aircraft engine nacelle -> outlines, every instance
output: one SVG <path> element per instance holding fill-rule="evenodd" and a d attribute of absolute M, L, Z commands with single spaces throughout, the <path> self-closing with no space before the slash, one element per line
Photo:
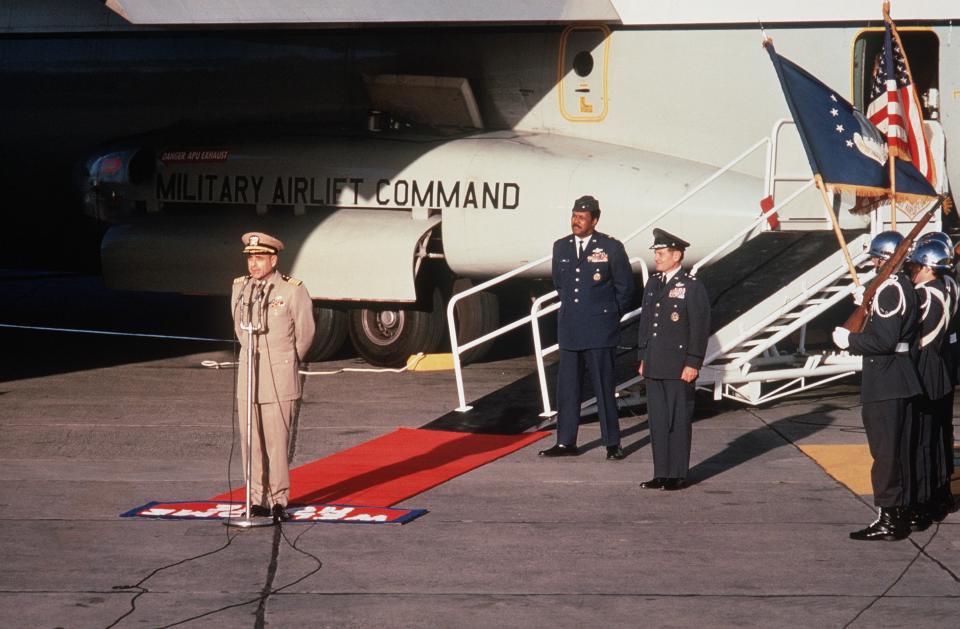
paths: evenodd
<path fill-rule="evenodd" d="M 137 188 L 152 180 L 155 170 L 155 161 L 153 151 L 145 148 L 134 148 L 123 150 L 117 150 L 89 159 L 83 170 L 83 180 L 81 184 L 83 205 L 86 213 L 95 218 L 109 222 L 115 222 L 126 219 L 132 215 L 146 211 L 146 204 Z"/>

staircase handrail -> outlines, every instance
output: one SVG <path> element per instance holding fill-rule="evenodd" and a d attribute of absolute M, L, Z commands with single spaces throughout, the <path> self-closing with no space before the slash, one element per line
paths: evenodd
<path fill-rule="evenodd" d="M 753 326 L 732 339 L 722 346 L 718 346 L 712 353 L 707 354 L 703 365 L 708 366 L 717 358 L 754 335 L 760 330 L 769 325 L 781 315 L 775 311 Z M 784 308 L 801 303 L 822 290 L 848 273 L 848 267 L 841 261 L 834 270 L 821 279 L 797 294 Z M 860 264 L 866 260 L 868 253 L 864 250 L 851 255 L 855 264 Z M 743 364 L 743 360 L 738 359 L 735 364 Z"/>
<path fill-rule="evenodd" d="M 548 417 L 552 415 L 546 378 L 544 357 L 558 350 L 560 345 L 556 343 L 547 348 L 543 348 L 539 325 L 539 319 L 546 315 L 556 311 L 560 308 L 560 303 L 556 302 L 544 307 L 545 302 L 558 296 L 558 292 L 554 290 L 535 299 L 530 309 L 531 329 L 534 342 L 534 354 L 538 373 L 543 409 L 540 417 Z M 634 257 L 629 260 L 631 265 L 640 261 L 640 266 L 643 286 L 646 286 L 649 279 L 649 272 L 642 258 Z M 639 307 L 622 315 L 620 322 L 622 324 L 637 317 L 641 311 Z"/>
<path fill-rule="evenodd" d="M 737 241 L 744 237 L 759 226 L 771 216 L 775 214 L 815 184 L 814 180 L 810 179 L 807 183 L 799 188 L 782 202 L 774 206 L 769 210 L 761 214 L 743 229 L 735 234 L 729 239 L 702 257 L 691 267 L 690 274 L 695 275 L 702 266 L 709 262 L 722 253 Z"/>

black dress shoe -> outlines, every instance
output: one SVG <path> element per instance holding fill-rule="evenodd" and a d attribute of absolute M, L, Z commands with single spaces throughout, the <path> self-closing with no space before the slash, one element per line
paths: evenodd
<path fill-rule="evenodd" d="M 251 517 L 271 517 L 271 510 L 265 506 L 257 505 L 251 505 Z"/>
<path fill-rule="evenodd" d="M 668 479 L 660 477 L 657 477 L 650 480 L 641 483 L 639 487 L 646 489 L 662 489 L 667 481 Z"/>
<path fill-rule="evenodd" d="M 607 448 L 606 460 L 623 460 L 626 456 L 620 445 L 606 447 Z"/>
<path fill-rule="evenodd" d="M 278 503 L 273 505 L 272 511 L 272 515 L 275 522 L 283 522 L 288 521 L 292 518 L 286 511 L 284 506 Z"/>
<path fill-rule="evenodd" d="M 950 491 L 949 486 L 943 486 L 935 491 L 933 496 L 927 504 L 927 510 L 932 519 L 938 522 L 943 521 L 948 515 L 956 510 L 955 500 Z"/>
<path fill-rule="evenodd" d="M 661 489 L 665 491 L 674 491 L 681 490 L 689 486 L 684 478 L 667 478 L 661 488 Z"/>
<path fill-rule="evenodd" d="M 575 446 L 569 446 L 561 444 L 557 444 L 548 449 L 539 451 L 539 456 L 550 457 L 575 456 L 579 454 L 579 449 Z"/>
<path fill-rule="evenodd" d="M 910 508 L 907 517 L 908 524 L 912 532 L 921 532 L 927 530 L 932 524 L 933 520 L 925 504 Z"/>
<path fill-rule="evenodd" d="M 878 518 L 872 523 L 863 529 L 849 533 L 851 539 L 862 541 L 894 541 L 903 539 L 909 536 L 910 528 L 902 507 L 880 507 Z"/>

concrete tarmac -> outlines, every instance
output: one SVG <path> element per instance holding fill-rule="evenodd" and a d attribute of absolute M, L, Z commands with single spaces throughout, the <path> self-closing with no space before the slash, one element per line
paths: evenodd
<path fill-rule="evenodd" d="M 172 522 L 118 518 L 119 513 L 152 500 L 207 499 L 241 478 L 233 424 L 234 370 L 203 368 L 201 360 L 231 361 L 231 344 L 0 328 L 4 360 L 0 376 L 0 627 L 218 627 L 310 626 L 325 627 L 945 627 L 960 622 L 960 513 L 902 542 L 852 542 L 847 535 L 875 517 L 870 496 L 856 494 L 799 449 L 808 444 L 865 444 L 855 379 L 759 408 L 701 400 L 693 438 L 691 487 L 681 492 L 645 491 L 638 484 L 653 474 L 647 426 L 643 408 L 622 408 L 625 461 L 606 461 L 595 421 L 581 426 L 580 457 L 544 460 L 536 451 L 553 443 L 553 436 L 398 504 L 430 512 L 407 525 L 296 524 L 242 531 L 203 521 Z M 398 373 L 352 373 L 308 378 L 294 443 L 294 467 L 403 427 L 423 427 L 457 405 L 452 372 Z M 0 323 L 82 327 L 222 338 L 230 329 L 217 299 L 160 298 L 103 291 L 95 278 L 10 276 L 2 281 L 14 303 Z M 466 373 L 468 399 L 480 399 L 532 373 L 532 357 L 517 357 L 468 366 Z M 364 367 L 357 359 L 345 358 L 312 368 Z"/>

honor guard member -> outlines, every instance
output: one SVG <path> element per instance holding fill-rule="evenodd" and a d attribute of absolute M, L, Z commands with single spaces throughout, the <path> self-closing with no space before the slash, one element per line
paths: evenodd
<path fill-rule="evenodd" d="M 695 277 L 682 269 L 681 265 L 688 242 L 661 229 L 654 229 L 654 264 L 656 272 L 650 279 L 644 291 L 639 329 L 639 374 L 646 382 L 648 417 L 654 462 L 654 478 L 640 484 L 644 489 L 679 490 L 686 486 L 691 444 L 695 383 L 705 356 L 710 327 L 710 304 L 706 289 Z"/>
<path fill-rule="evenodd" d="M 938 449 L 942 449 L 944 469 L 941 471 L 947 480 L 940 487 L 933 487 L 933 494 L 929 503 L 931 517 L 937 521 L 942 521 L 950 513 L 955 510 L 955 501 L 949 484 L 954 471 L 953 445 L 954 441 L 953 414 L 954 388 L 960 381 L 960 319 L 957 315 L 960 308 L 960 288 L 955 277 L 957 252 L 951 238 L 943 232 L 929 232 L 917 239 L 917 247 L 929 240 L 935 240 L 944 244 L 951 252 L 950 267 L 938 274 L 944 283 L 945 290 L 951 306 L 949 323 L 945 350 L 943 354 L 950 372 L 952 385 L 944 404 L 945 416 L 939 421 L 942 444 L 938 445 Z"/>
<path fill-rule="evenodd" d="M 917 292 L 917 303 L 920 315 L 917 368 L 923 393 L 918 397 L 916 418 L 911 446 L 911 468 L 913 475 L 910 491 L 910 530 L 925 531 L 932 522 L 934 491 L 950 481 L 946 473 L 946 455 L 944 451 L 941 424 L 951 414 L 946 407 L 947 401 L 952 405 L 953 382 L 946 357 L 951 304 L 941 275 L 952 267 L 953 249 L 934 239 L 928 239 L 917 244 L 907 257 L 907 268 Z"/>
<path fill-rule="evenodd" d="M 572 210 L 571 223 L 572 234 L 556 241 L 553 246 L 552 277 L 561 302 L 558 318 L 559 366 L 557 389 L 557 444 L 538 453 L 547 457 L 576 455 L 578 451 L 576 444 L 580 417 L 581 389 L 584 365 L 588 367 L 596 399 L 602 439 L 609 460 L 621 460 L 625 455 L 621 448 L 618 410 L 615 399 L 614 352 L 620 338 L 620 318 L 631 303 L 634 279 L 624 247 L 618 240 L 594 230 L 600 217 L 600 206 L 593 196 L 584 196 L 576 200 Z"/>
<path fill-rule="evenodd" d="M 315 330 L 311 298 L 301 281 L 277 272 L 278 256 L 284 244 L 276 238 L 260 232 L 249 232 L 242 236 L 249 274 L 234 279 L 231 300 L 236 335 L 240 339 L 242 347 L 238 376 L 237 396 L 242 418 L 247 407 L 247 347 L 247 333 L 240 328 L 244 315 L 243 309 L 261 309 L 262 317 L 246 316 L 248 320 L 263 322 L 262 329 L 253 333 L 255 367 L 253 395 L 252 478 L 246 480 L 251 484 L 251 516 L 273 516 L 275 520 L 287 520 L 288 516 L 285 511 L 289 494 L 288 442 L 291 422 L 302 394 L 299 366 L 311 346 Z M 244 462 L 247 456 L 246 420 L 240 419 L 241 440 Z"/>
<path fill-rule="evenodd" d="M 944 487 L 949 496 L 950 475 L 946 458 L 952 458 L 952 452 L 944 447 L 945 422 L 952 422 L 952 412 L 954 380 L 951 365 L 949 339 L 951 316 L 955 308 L 943 276 L 952 269 L 953 248 L 934 237 L 921 240 L 907 258 L 909 272 L 916 288 L 920 318 L 917 367 L 923 391 L 917 402 L 916 419 L 911 447 L 914 481 L 911 486 L 910 525 L 912 531 L 923 531 L 931 525 L 933 517 L 943 520 L 948 510 L 944 496 Z"/>
<path fill-rule="evenodd" d="M 851 538 L 857 540 L 898 540 L 909 536 L 910 432 L 914 398 L 922 391 L 911 349 L 915 345 L 918 328 L 917 298 L 912 283 L 903 271 L 889 277 L 876 292 L 862 333 L 852 333 L 842 326 L 834 329 L 833 340 L 838 347 L 863 356 L 861 383 L 862 418 L 872 459 L 871 478 L 875 504 L 878 508 L 878 518 L 865 528 L 850 533 Z M 892 255 L 904 236 L 895 231 L 885 231 L 876 235 L 871 242 L 868 252 L 879 272 Z"/>

